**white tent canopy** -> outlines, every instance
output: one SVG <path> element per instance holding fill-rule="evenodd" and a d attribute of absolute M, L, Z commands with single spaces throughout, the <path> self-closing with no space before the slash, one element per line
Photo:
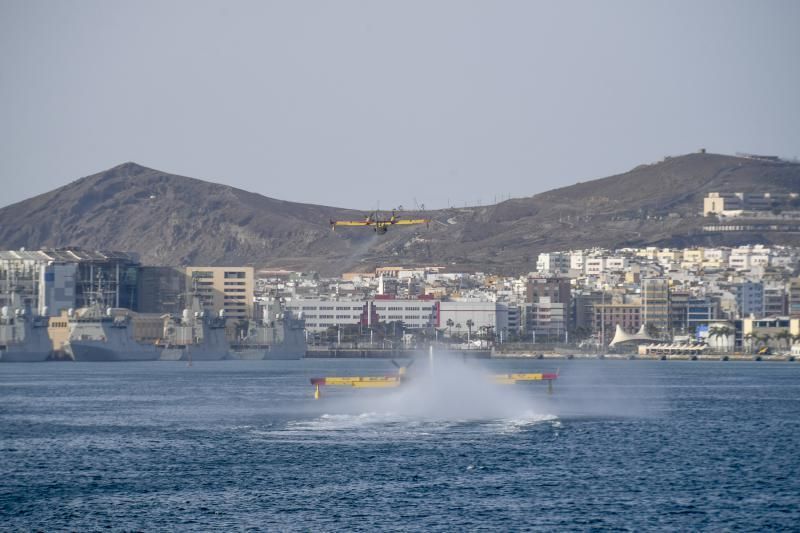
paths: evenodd
<path fill-rule="evenodd" d="M 636 334 L 630 334 L 624 331 L 619 324 L 617 324 L 614 337 L 609 345 L 613 347 L 617 344 L 629 342 L 636 342 L 653 341 L 657 340 L 653 338 L 645 332 L 645 327 L 644 323 Z"/>

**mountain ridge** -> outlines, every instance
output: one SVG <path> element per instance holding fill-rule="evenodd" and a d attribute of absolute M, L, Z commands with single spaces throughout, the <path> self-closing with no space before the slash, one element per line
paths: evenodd
<path fill-rule="evenodd" d="M 701 153 L 672 157 L 627 172 L 489 205 L 426 211 L 433 222 L 427 227 L 393 228 L 383 237 L 361 227 L 331 233 L 328 220 L 363 217 L 363 211 L 275 199 L 257 193 L 204 180 L 170 174 L 129 161 L 0 209 L 0 247 L 7 249 L 75 246 L 137 252 L 145 264 L 234 264 L 314 270 L 332 274 L 389 263 L 441 264 L 474 270 L 516 272 L 532 270 L 537 252 L 597 246 L 736 243 L 748 241 L 800 244 L 797 234 L 721 235 L 702 234 L 702 196 L 713 190 L 736 192 L 800 192 L 800 164 L 759 160 L 725 155 Z"/>

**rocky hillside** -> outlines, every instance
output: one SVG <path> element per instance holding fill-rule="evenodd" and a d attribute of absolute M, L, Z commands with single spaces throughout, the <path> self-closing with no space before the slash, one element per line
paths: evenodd
<path fill-rule="evenodd" d="M 145 264 L 237 264 L 319 270 L 331 274 L 351 269 L 368 269 L 380 264 L 415 263 L 449 264 L 464 268 L 509 272 L 530 271 L 537 252 L 578 247 L 660 244 L 718 243 L 721 237 L 702 234 L 702 197 L 709 191 L 777 192 L 800 191 L 800 165 L 709 154 L 691 154 L 636 168 L 632 171 L 490 206 L 433 211 L 426 214 L 435 220 L 428 228 L 395 228 L 382 237 L 360 227 L 331 232 L 328 225 L 329 218 L 361 218 L 363 212 L 281 201 L 234 188 L 170 174 L 129 163 L 81 179 L 53 191 L 0 209 L 0 249 L 72 246 L 137 252 Z M 725 244 L 753 241 L 800 244 L 800 235 L 793 234 L 727 235 Z"/>
<path fill-rule="evenodd" d="M 3 248 L 75 246 L 96 249 L 112 249 L 138 252 L 144 263 L 170 265 L 193 264 L 267 264 L 279 258 L 290 262 L 293 257 L 307 258 L 310 250 L 321 258 L 343 255 L 342 243 L 330 235 L 328 220 L 335 217 L 358 216 L 362 214 L 328 207 L 280 201 L 226 186 L 168 174 L 129 162 L 103 172 L 89 176 L 37 197 L 0 209 L 0 242 Z"/>

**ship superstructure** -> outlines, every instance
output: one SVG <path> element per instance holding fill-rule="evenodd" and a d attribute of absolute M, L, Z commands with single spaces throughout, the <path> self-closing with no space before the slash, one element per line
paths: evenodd
<path fill-rule="evenodd" d="M 304 357 L 306 351 L 305 322 L 302 316 L 294 316 L 291 310 L 283 309 L 277 302 L 264 308 L 262 319 L 256 322 L 251 322 L 246 336 L 231 346 L 230 354 L 232 358 L 257 360 L 266 359 L 299 359 Z"/>
<path fill-rule="evenodd" d="M 170 317 L 166 326 L 164 338 L 162 342 L 163 348 L 161 355 L 161 360 L 206 361 L 213 361 L 227 358 L 230 346 L 226 336 L 226 324 L 224 311 L 220 311 L 219 315 L 215 315 L 202 311 L 192 311 L 185 308 L 180 318 Z"/>
<path fill-rule="evenodd" d="M 69 319 L 70 327 L 70 336 L 64 351 L 76 361 L 148 361 L 160 359 L 161 349 L 156 344 L 140 342 L 135 339 L 130 316 L 125 310 L 116 310 L 109 308 L 104 311 L 101 305 L 95 304 L 89 307 L 70 313 Z"/>
<path fill-rule="evenodd" d="M 12 310 L 7 306 L 3 306 L 0 310 L 0 362 L 36 362 L 48 360 L 52 352 L 52 345 L 47 332 L 47 318 L 33 315 L 29 308 Z"/>

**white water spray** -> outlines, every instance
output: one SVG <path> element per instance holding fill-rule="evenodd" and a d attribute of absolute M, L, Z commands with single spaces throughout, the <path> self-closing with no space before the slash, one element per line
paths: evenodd
<path fill-rule="evenodd" d="M 402 387 L 392 390 L 357 390 L 348 398 L 336 403 L 337 411 L 359 414 L 366 413 L 381 413 L 392 419 L 398 418 L 432 421 L 464 421 L 505 419 L 534 421 L 551 419 L 546 407 L 546 397 L 541 384 L 513 385 L 501 385 L 493 382 L 491 372 L 476 360 L 469 361 L 453 354 L 437 354 L 431 349 L 428 355 L 428 367 L 413 367 Z"/>

